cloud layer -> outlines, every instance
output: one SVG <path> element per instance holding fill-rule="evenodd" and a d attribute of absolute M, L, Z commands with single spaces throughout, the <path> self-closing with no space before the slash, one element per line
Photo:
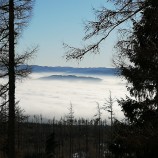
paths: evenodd
<path fill-rule="evenodd" d="M 121 98 L 119 97 L 125 97 L 126 90 L 125 86 L 125 82 L 115 76 L 98 76 L 103 80 L 100 82 L 88 82 L 90 83 L 79 81 L 81 82 L 70 81 L 72 82 L 66 81 L 52 81 L 38 80 L 39 77 L 49 76 L 50 75 L 55 75 L 51 73 L 32 73 L 31 77 L 22 82 L 18 82 L 16 87 L 16 99 L 20 101 L 20 106 L 24 109 L 26 113 L 31 115 L 38 114 L 42 114 L 44 117 L 51 118 L 55 117 L 58 118 L 62 117 L 68 114 L 68 109 L 70 105 L 70 101 L 72 103 L 74 111 L 74 116 L 79 117 L 92 118 L 96 114 L 97 110 L 97 102 L 102 106 L 105 102 L 105 101 L 109 96 L 109 91 L 111 91 L 113 97 Z M 115 102 L 114 108 L 115 114 L 118 119 L 123 117 L 120 107 L 119 108 Z M 103 113 L 103 118 L 108 118 L 109 114 L 107 113 Z"/>

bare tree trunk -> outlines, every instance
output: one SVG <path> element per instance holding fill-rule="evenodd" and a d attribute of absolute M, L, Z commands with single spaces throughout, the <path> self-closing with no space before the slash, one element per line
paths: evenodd
<path fill-rule="evenodd" d="M 8 158 L 15 158 L 15 80 L 14 59 L 14 26 L 14 2 L 13 0 L 9 0 L 9 112 L 8 129 Z"/>
<path fill-rule="evenodd" d="M 88 134 L 88 121 L 86 119 L 86 126 L 85 124 L 86 128 L 85 134 L 86 136 L 86 157 L 89 157 L 89 151 L 88 144 L 89 146 L 88 142 L 89 144 L 88 139 L 89 139 L 88 136 L 89 132 Z"/>

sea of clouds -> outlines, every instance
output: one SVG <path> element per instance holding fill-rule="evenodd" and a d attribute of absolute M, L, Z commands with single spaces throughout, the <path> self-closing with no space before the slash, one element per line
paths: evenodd
<path fill-rule="evenodd" d="M 45 118 L 51 119 L 54 117 L 58 119 L 67 115 L 69 112 L 70 102 L 73 106 L 74 116 L 77 118 L 81 117 L 88 118 L 93 118 L 97 111 L 97 103 L 99 103 L 100 107 L 105 103 L 109 96 L 109 91 L 111 91 L 112 98 L 125 98 L 126 90 L 126 86 L 125 82 L 120 78 L 116 76 L 94 76 L 103 80 L 99 82 L 78 81 L 50 80 L 39 80 L 40 77 L 44 77 L 52 75 L 59 75 L 59 73 L 32 73 L 28 78 L 22 81 L 17 81 L 16 88 L 16 100 L 20 100 L 19 106 L 24 109 L 26 114 L 33 115 L 37 115 L 41 114 Z M 121 119 L 124 117 L 120 107 L 119 107 L 115 101 L 114 106 L 114 111 L 116 119 Z M 107 118 L 111 115 L 103 111 L 102 118 Z"/>

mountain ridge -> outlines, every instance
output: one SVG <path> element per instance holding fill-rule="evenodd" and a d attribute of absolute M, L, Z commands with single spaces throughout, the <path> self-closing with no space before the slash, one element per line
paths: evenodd
<path fill-rule="evenodd" d="M 80 74 L 86 74 L 101 75 L 115 75 L 120 71 L 116 68 L 112 68 L 100 67 L 90 67 L 82 68 L 70 67 L 54 66 L 56 67 L 47 66 L 31 65 L 29 66 L 32 68 L 32 72 L 38 73 L 43 72 L 61 72 L 65 73 Z"/>
<path fill-rule="evenodd" d="M 49 75 L 51 76 L 47 76 L 38 78 L 38 79 L 43 80 L 58 80 L 73 81 L 96 81 L 94 82 L 98 81 L 96 82 L 101 81 L 102 81 L 102 79 L 94 77 L 87 77 L 83 76 L 69 75 Z"/>

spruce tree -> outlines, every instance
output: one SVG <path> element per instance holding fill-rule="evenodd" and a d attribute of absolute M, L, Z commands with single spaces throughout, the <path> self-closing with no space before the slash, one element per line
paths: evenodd
<path fill-rule="evenodd" d="M 137 123 L 152 122 L 155 124 L 158 118 L 158 1 L 152 0 L 146 0 L 145 2 L 146 8 L 141 12 L 142 16 L 141 20 L 138 22 L 134 21 L 134 31 L 132 35 L 128 39 L 128 41 L 119 41 L 118 45 L 121 51 L 120 55 L 124 55 L 128 61 L 126 65 L 124 62 L 120 63 L 119 67 L 121 71 L 121 75 L 123 75 L 128 82 L 127 90 L 130 92 L 130 97 L 128 97 L 119 101 L 120 105 L 121 105 L 125 115 L 132 123 Z"/>

